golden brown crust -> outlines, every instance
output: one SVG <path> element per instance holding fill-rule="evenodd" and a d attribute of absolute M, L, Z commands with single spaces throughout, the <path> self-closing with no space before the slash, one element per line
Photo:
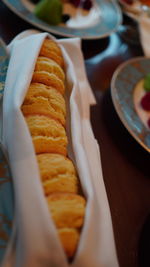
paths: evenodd
<path fill-rule="evenodd" d="M 42 56 L 47 57 L 53 60 L 63 68 L 64 66 L 64 62 L 60 47 L 57 44 L 57 43 L 49 39 L 45 39 L 41 48 L 39 55 Z"/>
<path fill-rule="evenodd" d="M 35 83 L 40 83 L 45 84 L 45 85 L 54 87 L 56 89 L 63 95 L 65 91 L 65 87 L 64 84 L 55 74 L 47 72 L 48 71 L 35 71 L 33 74 L 32 78 L 32 82 Z"/>
<path fill-rule="evenodd" d="M 47 199 L 48 204 L 51 215 L 54 221 L 57 228 L 69 227 L 70 228 L 80 228 L 83 224 L 85 209 L 85 199 L 81 196 L 76 194 L 62 193 L 55 193 L 48 196 Z"/>
<path fill-rule="evenodd" d="M 56 76 L 64 82 L 65 78 L 65 75 L 63 70 L 54 60 L 44 57 L 38 57 L 37 60 L 35 67 L 35 71 L 47 71 L 47 72 L 55 74 Z"/>
<path fill-rule="evenodd" d="M 42 153 L 49 153 L 47 152 L 55 153 L 59 153 L 65 155 L 67 154 L 67 148 L 66 150 L 67 142 L 67 138 L 64 127 L 61 124 L 54 120 L 49 118 L 50 117 L 35 115 L 25 116 L 25 118 L 31 134 L 33 143 L 35 148 L 35 151 L 37 154 Z"/>
<path fill-rule="evenodd" d="M 38 164 L 40 172 L 41 179 L 43 184 L 45 194 L 47 195 L 51 193 L 58 192 L 62 192 L 77 193 L 78 189 L 78 180 L 77 178 L 75 169 L 73 164 L 70 159 L 67 158 L 62 155 L 56 154 L 44 153 L 46 154 L 39 154 L 37 157 Z"/>
<path fill-rule="evenodd" d="M 66 157 L 62 155 L 51 153 L 44 153 L 46 154 L 41 154 L 37 156 L 37 160 L 40 168 L 40 170 L 42 181 L 44 181 L 58 177 L 67 176 L 69 180 L 70 175 L 71 176 L 77 175 L 73 164 L 71 160 Z"/>
<path fill-rule="evenodd" d="M 46 86 L 46 85 L 38 83 L 32 83 L 30 86 L 22 106 L 21 109 L 24 115 L 34 115 L 32 114 L 40 115 L 44 115 L 48 116 L 57 120 L 63 125 L 65 125 L 66 119 L 66 109 L 65 102 L 63 97 L 55 88 Z"/>
<path fill-rule="evenodd" d="M 78 230 L 74 228 L 62 228 L 58 229 L 58 234 L 60 239 L 65 252 L 68 257 L 68 258 L 72 258 L 74 255 L 76 251 L 79 240 L 80 234 Z"/>
<path fill-rule="evenodd" d="M 57 178 L 52 178 L 54 179 L 43 182 L 43 187 L 45 195 L 47 195 L 47 196 L 52 193 L 57 192 L 55 193 L 60 192 L 76 193 L 78 192 L 78 188 L 77 177 L 75 176 L 73 176 L 68 179 L 67 177 L 62 177 L 61 179 Z"/>

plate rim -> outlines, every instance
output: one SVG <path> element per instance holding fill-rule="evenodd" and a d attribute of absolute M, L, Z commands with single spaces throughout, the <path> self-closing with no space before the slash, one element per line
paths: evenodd
<path fill-rule="evenodd" d="M 115 84 L 118 74 L 128 65 L 133 62 L 139 61 L 143 59 L 150 60 L 150 57 L 140 56 L 139 57 L 135 57 L 127 60 L 118 66 L 113 75 L 111 81 L 111 96 L 113 104 L 115 108 L 116 112 L 122 123 L 128 131 L 134 138 L 144 149 L 150 153 L 150 148 L 143 142 L 141 140 L 131 129 L 129 125 L 125 119 L 124 116 L 121 115 L 124 113 L 120 112 L 120 111 L 117 104 L 118 104 L 118 100 L 117 102 L 114 92 L 116 92 L 116 89 Z M 142 123 L 141 120 L 140 122 Z"/>
<path fill-rule="evenodd" d="M 3 3 L 14 13 L 22 19 L 28 23 L 34 26 L 39 29 L 44 30 L 42 31 L 47 31 L 53 34 L 60 36 L 67 37 L 71 37 L 73 38 L 78 37 L 82 39 L 83 40 L 94 40 L 103 38 L 107 37 L 117 30 L 119 26 L 120 25 L 121 25 L 123 20 L 123 16 L 122 14 L 121 7 L 118 5 L 120 4 L 115 1 L 117 0 L 109 0 L 109 2 L 111 2 L 116 9 L 117 11 L 118 16 L 118 20 L 116 26 L 111 30 L 101 35 L 96 34 L 95 36 L 90 36 L 86 35 L 84 36 L 80 36 L 76 34 L 70 33 L 65 33 L 58 31 L 60 30 L 55 30 L 51 29 L 51 26 L 47 24 L 47 26 L 45 26 L 41 24 L 39 24 L 33 21 L 32 22 L 30 18 L 28 18 L 20 12 L 13 6 L 10 4 L 9 0 L 2 0 Z M 104 3 L 104 0 L 101 1 Z M 47 29 L 50 28 L 50 30 Z M 29 12 L 32 14 L 30 11 Z M 18 0 L 20 1 L 22 0 Z"/>

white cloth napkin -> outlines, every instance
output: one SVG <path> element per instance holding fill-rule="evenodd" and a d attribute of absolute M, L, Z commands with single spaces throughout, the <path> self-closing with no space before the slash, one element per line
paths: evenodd
<path fill-rule="evenodd" d="M 140 37 L 141 43 L 143 50 L 145 56 L 150 57 L 150 16 L 148 16 L 144 11 L 139 17 L 139 27 Z"/>
<path fill-rule="evenodd" d="M 106 193 L 102 175 L 99 147 L 93 135 L 90 123 L 90 104 L 94 104 L 95 100 L 88 82 L 83 62 L 83 57 L 80 48 L 80 40 L 75 38 L 60 40 L 58 42 L 61 47 L 65 61 L 66 66 L 67 84 L 67 90 L 71 96 L 68 98 L 70 113 L 70 122 L 68 127 L 69 133 L 72 139 L 72 148 L 75 160 L 83 191 L 87 201 L 85 219 L 76 256 L 71 264 L 68 263 L 65 255 L 57 235 L 57 231 L 49 213 L 40 179 L 35 155 L 31 137 L 20 108 L 25 96 L 33 74 L 35 63 L 43 41 L 45 37 L 53 38 L 48 33 L 35 33 L 29 32 L 23 36 L 23 35 L 13 41 L 9 47 L 11 56 L 7 75 L 3 101 L 3 145 L 7 153 L 12 173 L 15 195 L 15 216 L 13 232 L 3 263 L 2 267 L 44 267 L 49 266 L 60 267 L 66 267 L 70 266 L 77 267 L 118 267 L 111 217 Z"/>

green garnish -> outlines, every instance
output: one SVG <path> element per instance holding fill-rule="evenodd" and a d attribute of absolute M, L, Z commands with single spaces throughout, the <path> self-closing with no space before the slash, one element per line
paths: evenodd
<path fill-rule="evenodd" d="M 62 1 L 60 0 L 41 0 L 36 6 L 34 12 L 37 17 L 46 22 L 50 24 L 51 25 L 56 25 L 60 23 L 62 19 L 62 14 L 63 8 Z"/>
<path fill-rule="evenodd" d="M 144 81 L 144 87 L 145 91 L 149 92 L 150 90 L 150 74 L 149 74 L 145 76 Z"/>

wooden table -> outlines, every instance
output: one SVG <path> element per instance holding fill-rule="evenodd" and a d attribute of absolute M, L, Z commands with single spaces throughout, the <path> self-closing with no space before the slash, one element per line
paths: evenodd
<path fill-rule="evenodd" d="M 116 245 L 120 267 L 138 267 L 140 262 L 142 267 L 146 266 L 143 259 L 139 260 L 139 241 L 144 223 L 150 211 L 150 160 L 149 153 L 144 150 L 131 136 L 121 122 L 118 117 L 112 103 L 110 91 L 110 82 L 114 71 L 118 65 L 129 58 L 142 55 L 142 50 L 139 44 L 132 44 L 132 42 L 126 42 L 118 33 L 114 33 L 109 37 L 104 39 L 82 42 L 83 51 L 88 78 L 97 101 L 97 105 L 91 108 L 91 120 L 95 136 L 99 143 L 100 147 L 103 171 L 103 175 L 109 202 L 110 206 L 114 230 Z M 0 36 L 8 43 L 14 36 L 22 31 L 34 27 L 25 22 L 14 14 L 0 2 Z M 130 21 L 125 17 L 125 23 Z"/>

